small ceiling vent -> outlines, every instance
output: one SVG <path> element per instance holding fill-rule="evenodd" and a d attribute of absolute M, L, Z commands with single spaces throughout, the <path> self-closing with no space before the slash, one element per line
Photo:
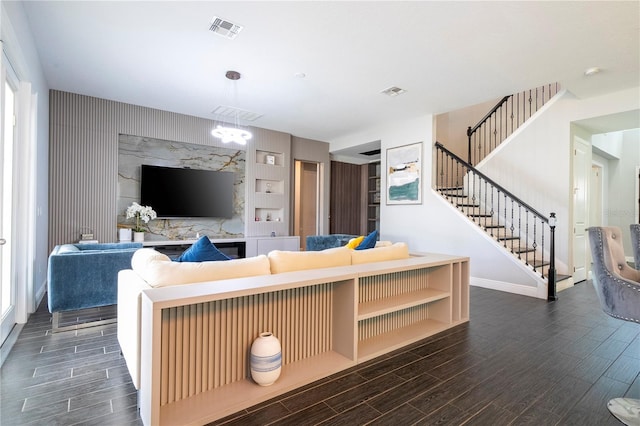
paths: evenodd
<path fill-rule="evenodd" d="M 244 27 L 233 23 L 229 21 L 216 16 L 214 16 L 211 23 L 209 30 L 219 35 L 229 39 L 234 39 L 243 28 Z"/>
<path fill-rule="evenodd" d="M 381 149 L 376 149 L 368 151 L 359 153 L 362 155 L 369 156 L 380 155 L 381 153 Z"/>
<path fill-rule="evenodd" d="M 394 97 L 398 95 L 406 92 L 406 90 L 398 87 L 393 86 L 383 90 L 381 93 L 391 97 Z"/>
<path fill-rule="evenodd" d="M 254 121 L 262 116 L 262 114 L 244 110 L 230 106 L 225 106 L 221 105 L 212 111 L 212 114 L 222 118 L 222 117 L 236 119 L 236 118 L 245 121 L 250 122 Z"/>

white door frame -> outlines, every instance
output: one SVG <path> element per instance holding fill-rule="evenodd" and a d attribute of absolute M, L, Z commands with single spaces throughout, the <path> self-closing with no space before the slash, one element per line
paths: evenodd
<path fill-rule="evenodd" d="M 575 284 L 588 278 L 589 263 L 588 262 L 589 257 L 588 254 L 589 250 L 588 239 L 586 230 L 589 225 L 589 182 L 591 174 L 592 156 L 592 150 L 591 143 L 578 136 L 574 135 L 572 143 L 572 196 L 573 210 L 572 217 L 572 240 L 573 254 L 572 258 L 573 270 L 572 276 Z M 579 150 L 584 156 L 582 163 L 578 164 L 576 160 Z"/>

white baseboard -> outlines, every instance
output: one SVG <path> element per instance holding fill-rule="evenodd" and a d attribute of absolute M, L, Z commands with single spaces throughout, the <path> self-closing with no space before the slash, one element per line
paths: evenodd
<path fill-rule="evenodd" d="M 42 284 L 38 290 L 35 295 L 35 304 L 34 311 L 37 310 L 37 309 L 45 295 L 46 294 L 47 284 L 46 279 Z"/>
<path fill-rule="evenodd" d="M 499 281 L 475 277 L 470 277 L 470 285 L 490 289 L 537 298 L 541 298 L 546 299 L 546 293 L 544 297 L 540 297 L 538 288 L 530 286 Z"/>

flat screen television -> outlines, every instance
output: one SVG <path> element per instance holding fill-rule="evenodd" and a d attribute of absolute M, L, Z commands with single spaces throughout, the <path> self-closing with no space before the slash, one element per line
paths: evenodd
<path fill-rule="evenodd" d="M 233 217 L 234 173 L 228 172 L 147 165 L 141 165 L 141 205 L 150 206 L 155 210 L 159 218 L 229 218 Z"/>

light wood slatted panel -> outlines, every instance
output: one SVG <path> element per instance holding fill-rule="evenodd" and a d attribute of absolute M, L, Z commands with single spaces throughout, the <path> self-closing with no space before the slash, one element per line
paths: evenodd
<path fill-rule="evenodd" d="M 359 278 L 359 303 L 361 303 L 388 298 L 397 295 L 425 289 L 429 288 L 429 273 L 430 269 L 416 269 L 387 274 L 368 276 Z M 394 285 L 388 285 L 391 281 Z"/>
<path fill-rule="evenodd" d="M 430 305 L 425 304 L 414 307 L 359 321 L 358 326 L 358 340 L 362 341 L 385 333 L 404 328 L 425 320 L 431 319 L 430 314 Z"/>
<path fill-rule="evenodd" d="M 297 361 L 332 350 L 332 327 L 333 307 L 332 296 L 333 282 L 309 287 L 299 288 L 166 309 L 162 309 L 161 380 L 160 396 L 162 405 L 170 403 L 250 377 L 249 355 L 252 342 L 261 332 L 270 331 L 281 341 L 283 365 Z M 226 330 L 235 330 L 231 334 Z"/>

